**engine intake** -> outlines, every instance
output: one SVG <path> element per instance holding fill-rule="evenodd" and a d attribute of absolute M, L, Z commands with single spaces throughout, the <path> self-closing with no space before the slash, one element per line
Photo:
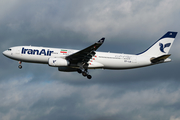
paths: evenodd
<path fill-rule="evenodd" d="M 69 65 L 69 61 L 65 60 L 67 59 L 59 58 L 49 58 L 48 63 L 49 66 L 58 67 L 64 66 L 68 66 Z"/>

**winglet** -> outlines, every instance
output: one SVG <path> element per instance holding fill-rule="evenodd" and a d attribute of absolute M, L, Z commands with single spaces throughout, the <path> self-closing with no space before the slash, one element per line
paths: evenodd
<path fill-rule="evenodd" d="M 102 38 L 96 43 L 101 44 L 104 42 L 105 38 L 104 36 L 103 38 Z"/>

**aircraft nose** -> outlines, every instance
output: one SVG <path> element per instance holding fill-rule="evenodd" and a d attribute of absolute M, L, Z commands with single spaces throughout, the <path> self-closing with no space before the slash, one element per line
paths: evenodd
<path fill-rule="evenodd" d="M 5 55 L 5 51 L 4 50 L 2 54 Z"/>
<path fill-rule="evenodd" d="M 5 56 L 7 56 L 7 51 L 3 51 L 3 53 L 1 53 Z"/>

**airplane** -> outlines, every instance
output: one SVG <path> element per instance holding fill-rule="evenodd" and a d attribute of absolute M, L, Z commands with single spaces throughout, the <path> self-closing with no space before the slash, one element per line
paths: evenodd
<path fill-rule="evenodd" d="M 177 32 L 168 31 L 165 35 L 164 35 L 145 51 L 134 55 L 132 54 L 122 54 L 118 53 L 102 52 L 97 52 L 96 50 L 103 44 L 105 39 L 104 37 L 100 39 L 100 40 L 88 47 L 84 49 L 80 50 L 69 49 L 59 48 L 39 47 L 33 46 L 18 46 L 12 47 L 8 49 L 3 52 L 3 55 L 11 59 L 19 61 L 19 69 L 23 68 L 22 67 L 21 63 L 23 62 L 38 63 L 47 64 L 52 67 L 58 67 L 59 72 L 60 71 L 67 72 L 74 72 L 76 71 L 89 79 L 93 77 L 89 74 L 88 69 L 111 69 L 116 70 L 129 69 L 142 67 L 154 65 L 161 63 L 171 62 L 171 58 L 167 58 L 172 54 L 168 54 L 169 51 L 172 45 L 177 34 Z"/>

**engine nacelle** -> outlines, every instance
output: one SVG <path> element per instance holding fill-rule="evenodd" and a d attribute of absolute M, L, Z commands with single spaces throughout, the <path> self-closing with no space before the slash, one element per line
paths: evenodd
<path fill-rule="evenodd" d="M 64 66 L 68 66 L 69 65 L 69 61 L 65 60 L 67 59 L 59 58 L 49 58 L 48 62 L 49 66 L 58 67 Z"/>
<path fill-rule="evenodd" d="M 77 68 L 73 68 L 66 66 L 62 67 L 58 67 L 58 70 L 62 72 L 76 72 L 77 70 Z"/>

